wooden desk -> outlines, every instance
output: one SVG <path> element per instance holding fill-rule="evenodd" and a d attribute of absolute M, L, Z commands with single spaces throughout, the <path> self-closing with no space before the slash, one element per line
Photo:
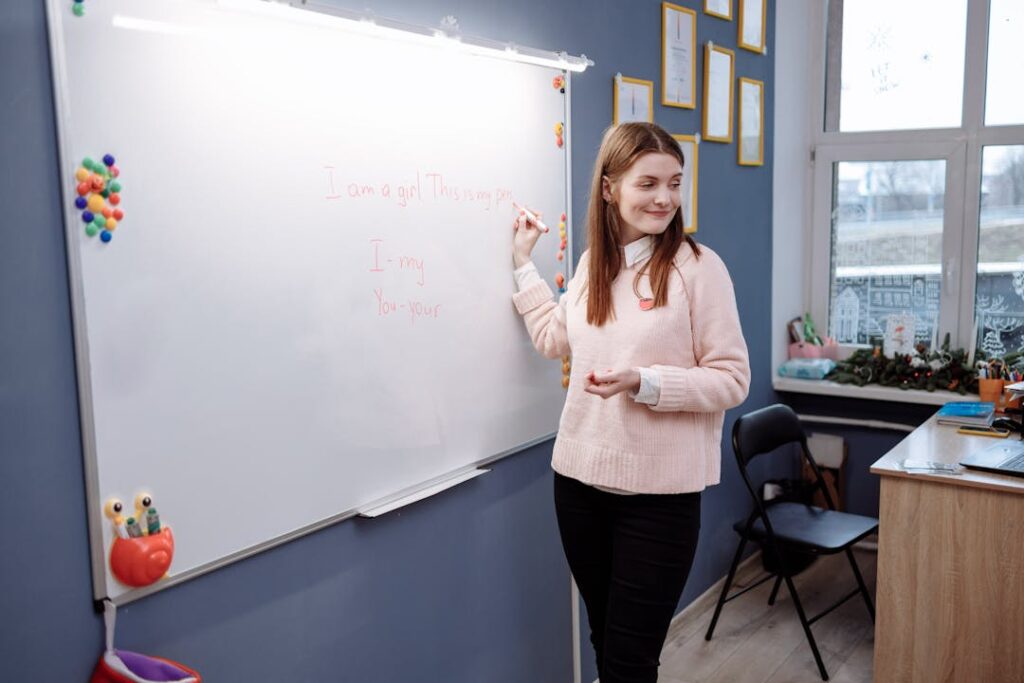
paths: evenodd
<path fill-rule="evenodd" d="M 933 416 L 872 466 L 871 472 L 881 475 L 880 518 L 874 665 L 875 682 L 983 682 L 1024 681 L 1024 478 L 968 471 L 961 475 L 909 474 L 899 468 L 905 458 L 920 458 L 952 463 L 995 442 L 993 438 L 958 435 L 955 427 L 936 424 Z"/>

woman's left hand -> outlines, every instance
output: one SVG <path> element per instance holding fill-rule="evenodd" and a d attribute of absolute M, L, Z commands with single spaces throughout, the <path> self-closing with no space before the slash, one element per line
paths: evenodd
<path fill-rule="evenodd" d="M 640 374 L 638 370 L 633 368 L 618 370 L 609 369 L 601 371 L 592 370 L 586 377 L 585 391 L 606 399 L 624 391 L 637 392 L 640 387 Z"/>

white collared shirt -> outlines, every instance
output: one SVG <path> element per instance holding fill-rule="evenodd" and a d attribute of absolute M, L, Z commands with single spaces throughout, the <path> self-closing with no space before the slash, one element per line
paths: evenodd
<path fill-rule="evenodd" d="M 656 370 L 649 368 L 639 367 L 635 369 L 640 373 L 640 388 L 635 394 L 629 393 L 635 401 L 649 405 L 656 405 L 660 399 L 661 387 L 660 373 Z M 650 258 L 653 252 L 653 239 L 649 234 L 623 246 L 625 267 L 632 267 Z M 516 269 L 514 275 L 518 292 L 541 279 L 537 268 L 531 261 Z M 565 293 L 559 298 L 559 303 L 564 309 L 565 305 Z"/>

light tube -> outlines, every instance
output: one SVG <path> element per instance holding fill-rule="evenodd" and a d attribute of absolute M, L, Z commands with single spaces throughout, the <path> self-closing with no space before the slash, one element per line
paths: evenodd
<path fill-rule="evenodd" d="M 283 19 L 351 31 L 373 36 L 403 40 L 420 44 L 457 49 L 472 55 L 502 59 L 577 72 L 582 72 L 594 63 L 584 55 L 578 57 L 556 52 L 502 43 L 488 39 L 447 32 L 439 29 L 361 13 L 307 0 L 218 0 L 218 5 L 228 9 L 254 12 Z"/>

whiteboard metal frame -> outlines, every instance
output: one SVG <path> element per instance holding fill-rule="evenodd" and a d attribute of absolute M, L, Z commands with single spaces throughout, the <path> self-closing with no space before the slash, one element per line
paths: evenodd
<path fill-rule="evenodd" d="M 566 178 L 565 191 L 567 249 L 565 259 L 566 281 L 574 275 L 575 265 L 573 230 L 572 191 L 572 135 L 565 135 L 565 174 Z M 582 655 L 581 650 L 582 645 L 580 620 L 582 616 L 579 607 L 579 595 L 577 586 L 570 571 L 571 629 L 573 672 L 573 683 L 582 683 L 581 659 Z M 564 101 L 565 123 L 571 131 L 571 107 L 572 93 L 571 88 L 572 74 L 567 71 L 566 76 Z"/>
<path fill-rule="evenodd" d="M 86 490 L 87 518 L 90 541 L 93 593 L 98 602 L 106 591 L 103 574 L 94 570 L 105 563 L 101 522 L 94 512 L 100 508 L 98 476 L 95 443 L 94 419 L 91 391 L 83 391 L 83 387 L 90 387 L 89 347 L 85 327 L 85 312 L 81 270 L 73 249 L 78 237 L 70 207 L 73 203 L 71 170 L 65 160 L 70 159 L 67 139 L 64 133 L 70 125 L 64 46 L 56 27 L 60 19 L 58 14 L 64 5 L 56 0 L 47 0 L 46 6 L 58 148 L 60 165 L 59 174 L 61 182 L 62 212 L 64 218 L 65 252 L 69 283 L 79 412 Z"/>
<path fill-rule="evenodd" d="M 556 433 L 550 433 L 371 502 L 339 513 L 166 578 L 148 586 L 127 591 L 115 597 L 106 596 L 105 574 L 95 569 L 106 565 L 102 526 L 94 419 L 82 273 L 75 249 L 79 241 L 73 206 L 71 158 L 65 131 L 71 129 L 64 44 L 56 25 L 62 21 L 58 13 L 67 9 L 61 0 L 46 0 L 46 8 L 60 173 L 65 239 L 65 251 L 69 284 L 82 450 L 94 602 L 98 611 L 102 612 L 104 601 L 121 606 L 346 520 L 371 512 L 382 514 L 381 508 L 395 509 L 438 493 L 489 471 L 482 468 L 508 456 L 552 439 Z M 574 263 L 571 223 L 572 215 L 571 135 L 565 135 L 564 158 L 567 253 L 565 259 L 566 277 L 571 276 Z M 563 69 L 566 81 L 563 105 L 565 127 L 571 128 L 571 70 Z M 573 630 L 575 657 L 579 657 L 578 609 L 574 596 L 574 621 Z M 556 69 L 553 65 L 522 62 L 539 68 Z"/>

